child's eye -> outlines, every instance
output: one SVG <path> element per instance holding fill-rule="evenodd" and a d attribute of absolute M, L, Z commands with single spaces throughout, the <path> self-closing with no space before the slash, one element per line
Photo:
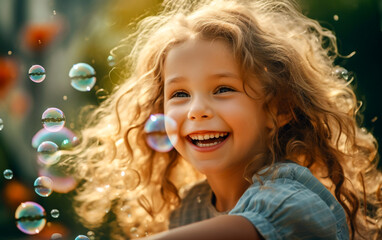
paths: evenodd
<path fill-rule="evenodd" d="M 174 93 L 171 95 L 171 98 L 184 98 L 189 96 L 189 94 L 183 91 L 178 91 Z"/>
<path fill-rule="evenodd" d="M 221 87 L 219 87 L 215 92 L 215 94 L 218 94 L 227 92 L 231 92 L 235 91 L 234 89 L 229 87 L 223 86 Z"/>

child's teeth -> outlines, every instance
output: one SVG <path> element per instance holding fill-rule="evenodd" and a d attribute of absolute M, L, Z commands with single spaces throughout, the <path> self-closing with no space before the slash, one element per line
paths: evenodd
<path fill-rule="evenodd" d="M 205 134 L 200 134 L 190 135 L 190 138 L 193 140 L 206 140 L 210 139 L 215 138 L 223 137 L 227 135 L 227 133 L 207 133 Z"/>
<path fill-rule="evenodd" d="M 206 143 L 206 144 L 198 142 L 195 144 L 200 147 L 206 147 L 213 146 L 217 144 L 218 144 L 218 142 L 210 143 Z"/>

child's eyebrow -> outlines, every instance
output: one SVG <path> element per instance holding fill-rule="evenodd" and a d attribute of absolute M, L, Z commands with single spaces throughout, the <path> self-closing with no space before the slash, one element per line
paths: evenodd
<path fill-rule="evenodd" d="M 216 73 L 209 75 L 207 79 L 214 79 L 229 78 L 233 78 L 238 80 L 242 79 L 237 74 L 230 72 L 218 72 L 220 73 Z M 164 80 L 166 85 L 170 85 L 184 80 L 186 79 L 186 77 L 180 76 L 175 76 Z"/>

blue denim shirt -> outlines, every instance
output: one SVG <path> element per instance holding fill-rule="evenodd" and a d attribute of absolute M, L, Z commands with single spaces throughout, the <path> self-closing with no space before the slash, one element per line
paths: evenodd
<path fill-rule="evenodd" d="M 247 189 L 233 209 L 227 214 L 234 215 L 239 215 L 248 219 L 265 239 L 349 239 L 349 233 L 344 210 L 334 197 L 311 173 L 308 169 L 292 162 L 285 162 L 276 164 L 270 175 L 260 177 L 264 184 L 261 184 L 256 178 L 252 179 L 254 183 Z"/>

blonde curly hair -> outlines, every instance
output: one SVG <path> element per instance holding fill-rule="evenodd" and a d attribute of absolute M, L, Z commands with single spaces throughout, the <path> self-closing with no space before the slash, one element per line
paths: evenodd
<path fill-rule="evenodd" d="M 191 1 L 183 0 L 164 1 L 162 10 L 158 15 L 146 17 L 138 23 L 136 32 L 123 40 L 113 53 L 123 55 L 118 67 L 125 70 L 121 77 L 125 80 L 111 96 L 89 115 L 87 125 L 81 132 L 81 143 L 74 149 L 66 153 L 63 163 L 79 181 L 74 203 L 75 209 L 85 225 L 91 228 L 101 226 L 110 210 L 115 214 L 117 225 L 123 228 L 130 237 L 142 236 L 166 230 L 169 214 L 181 201 L 180 195 L 183 188 L 204 178 L 174 150 L 167 153 L 156 152 L 147 145 L 144 125 L 151 114 L 163 113 L 163 66 L 166 55 L 170 49 L 192 37 L 209 40 L 222 39 L 228 43 L 240 66 L 246 87 L 250 87 L 250 79 L 259 79 L 264 95 L 264 110 L 273 117 L 274 127 L 267 137 L 267 151 L 256 157 L 265 159 L 269 165 L 286 158 L 307 167 L 333 194 L 345 210 L 353 239 L 364 238 L 368 239 L 381 237 L 381 231 L 381 174 L 377 168 L 378 158 L 377 143 L 373 135 L 359 125 L 357 118 L 359 106 L 349 78 L 338 77 L 343 68 L 334 64 L 335 59 L 342 56 L 338 53 L 336 39 L 332 32 L 322 27 L 318 22 L 303 15 L 295 2 L 286 0 L 223 1 L 219 0 Z M 280 128 L 273 107 L 279 110 L 277 114 L 289 114 L 292 120 Z M 254 160 L 247 167 L 245 176 L 248 182 L 257 171 Z"/>

